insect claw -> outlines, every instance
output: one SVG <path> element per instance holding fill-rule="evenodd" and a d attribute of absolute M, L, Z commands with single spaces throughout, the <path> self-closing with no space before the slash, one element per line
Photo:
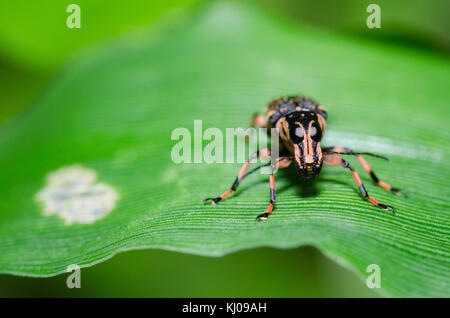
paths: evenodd
<path fill-rule="evenodd" d="M 217 197 L 215 198 L 207 198 L 203 200 L 203 203 L 207 203 L 210 199 L 211 200 L 213 205 L 215 205 L 220 201 L 223 199 L 221 197 Z"/>
<path fill-rule="evenodd" d="M 269 215 L 271 214 L 269 213 L 265 213 L 258 215 L 256 218 L 256 220 L 267 220 Z"/>
<path fill-rule="evenodd" d="M 407 198 L 409 194 L 408 191 L 404 190 L 396 189 L 397 188 L 392 188 L 391 191 L 392 192 L 397 195 L 403 194 L 402 195 L 406 198 Z"/>
<path fill-rule="evenodd" d="M 396 209 L 394 206 L 382 204 L 383 203 L 378 203 L 378 205 L 377 206 L 382 209 L 385 210 L 391 210 L 391 213 L 392 211 L 395 215 Z"/>

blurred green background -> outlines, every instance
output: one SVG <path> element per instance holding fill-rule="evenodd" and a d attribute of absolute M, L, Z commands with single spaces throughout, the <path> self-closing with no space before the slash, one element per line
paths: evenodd
<path fill-rule="evenodd" d="M 78 290 L 67 289 L 65 285 L 66 275 L 49 278 L 29 278 L 0 275 L 0 297 L 60 296 L 181 297 L 256 297 L 260 296 L 289 297 L 368 297 L 379 296 L 376 292 L 368 289 L 359 277 L 329 260 L 312 246 L 289 250 L 261 249 L 240 252 L 220 258 L 210 258 L 156 250 L 145 250 L 122 253 L 103 263 L 82 270 L 82 288 Z M 30 108 L 72 55 L 86 47 L 138 28 L 149 28 L 157 33 L 159 27 L 183 12 L 195 9 L 205 1 L 195 0 L 148 1 L 49 1 L 32 2 L 22 1 L 4 1 L 0 4 L 0 126 L 11 124 Z M 377 1 L 381 8 L 382 29 L 367 29 L 365 21 L 368 15 L 366 8 L 373 1 L 346 0 L 342 1 L 246 0 L 254 5 L 275 11 L 278 15 L 333 32 L 345 33 L 350 36 L 370 38 L 374 41 L 382 41 L 413 50 L 421 50 L 435 55 L 448 56 L 450 49 L 448 10 L 448 1 Z M 65 24 L 67 16 L 66 9 L 69 3 L 77 3 L 82 9 L 82 29 L 68 29 Z"/>

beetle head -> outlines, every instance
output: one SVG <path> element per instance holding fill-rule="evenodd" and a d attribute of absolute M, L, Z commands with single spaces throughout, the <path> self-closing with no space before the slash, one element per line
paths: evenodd
<path fill-rule="evenodd" d="M 323 160 L 320 142 L 322 137 L 322 129 L 315 113 L 304 113 L 304 112 L 294 117 L 289 120 L 289 126 L 290 138 L 293 142 L 294 148 L 295 165 L 301 176 L 306 179 L 314 178 L 318 178 L 322 167 Z"/>

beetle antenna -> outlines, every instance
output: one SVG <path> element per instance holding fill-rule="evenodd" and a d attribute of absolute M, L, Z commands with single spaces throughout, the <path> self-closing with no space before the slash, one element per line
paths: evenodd
<path fill-rule="evenodd" d="M 353 152 L 349 153 L 345 152 L 325 152 L 328 154 L 333 154 L 350 155 L 366 155 L 381 159 L 386 160 L 384 161 L 390 162 L 390 160 L 386 157 L 379 155 L 371 153 L 365 152 Z"/>

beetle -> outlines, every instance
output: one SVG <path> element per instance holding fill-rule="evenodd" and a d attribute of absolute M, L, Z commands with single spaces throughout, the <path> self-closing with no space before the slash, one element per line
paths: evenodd
<path fill-rule="evenodd" d="M 342 166 L 350 171 L 357 185 L 362 196 L 378 208 L 395 212 L 395 207 L 381 203 L 369 195 L 359 175 L 349 162 L 340 156 L 345 155 L 351 155 L 356 156 L 359 162 L 377 185 L 394 194 L 402 193 L 407 197 L 407 192 L 393 187 L 387 183 L 380 180 L 362 155 L 368 155 L 389 161 L 386 157 L 366 152 L 356 152 L 347 147 L 339 146 L 322 148 L 321 141 L 326 129 L 327 112 L 324 107 L 306 96 L 286 96 L 277 98 L 270 103 L 266 109 L 265 116 L 258 114 L 254 115 L 250 123 L 250 127 L 268 128 L 268 134 L 271 128 L 277 128 L 279 133 L 280 155 L 276 160 L 277 167 L 286 168 L 293 162 L 300 175 L 305 179 L 317 179 L 321 171 L 323 164 Z M 251 160 L 258 158 L 270 158 L 270 148 L 263 148 L 252 154 L 242 167 L 230 189 L 218 197 L 206 198 L 203 202 L 211 201 L 215 204 L 226 199 L 231 193 L 235 192 L 238 186 L 243 179 L 263 166 L 271 165 L 271 171 L 269 179 L 270 189 L 270 203 L 265 212 L 257 216 L 257 220 L 267 219 L 272 212 L 276 201 L 274 170 L 273 164 L 264 164 L 252 170 L 247 172 Z"/>

